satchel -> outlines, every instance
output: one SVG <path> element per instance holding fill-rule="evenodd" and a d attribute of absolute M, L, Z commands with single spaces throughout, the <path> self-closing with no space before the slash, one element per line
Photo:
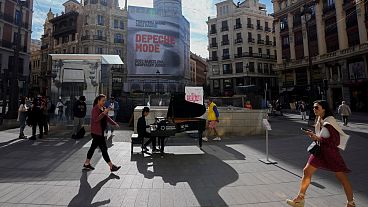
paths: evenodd
<path fill-rule="evenodd" d="M 321 150 L 320 143 L 317 141 L 312 142 L 308 147 L 307 150 L 310 154 L 312 154 L 316 156 L 320 154 Z"/>

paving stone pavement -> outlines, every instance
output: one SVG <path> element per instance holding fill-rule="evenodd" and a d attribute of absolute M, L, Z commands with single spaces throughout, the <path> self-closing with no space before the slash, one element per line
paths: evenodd
<path fill-rule="evenodd" d="M 306 148 L 310 141 L 298 130 L 307 123 L 300 120 L 298 115 L 287 115 L 283 117 L 271 117 L 270 122 L 273 129 L 270 133 L 270 153 L 272 159 L 279 162 L 275 165 L 265 165 L 258 160 L 265 157 L 265 140 L 263 135 L 251 137 L 224 137 L 221 142 L 211 141 L 204 144 L 202 152 L 197 146 L 195 138 L 183 135 L 168 140 L 167 155 L 163 159 L 156 155 L 130 154 L 130 140 L 131 130 L 124 127 L 116 132 L 116 136 L 108 142 L 111 160 L 123 167 L 115 174 L 111 174 L 99 151 L 95 152 L 92 162 L 97 169 L 90 172 L 81 171 L 81 168 L 90 144 L 89 136 L 77 141 L 70 139 L 70 130 L 62 127 L 52 129 L 50 134 L 43 139 L 34 141 L 16 139 L 17 129 L 0 132 L 0 206 L 114 206 L 228 206 L 281 207 L 286 206 L 284 199 L 293 197 L 297 193 L 302 170 L 308 157 Z M 350 128 L 344 128 L 351 136 L 348 147 L 343 153 L 346 162 L 353 172 L 349 175 L 353 185 L 357 206 L 368 207 L 368 162 L 367 157 L 368 135 L 368 125 L 364 123 L 351 123 Z M 306 207 L 344 207 L 346 199 L 343 190 L 331 172 L 318 171 L 312 179 L 313 183 L 307 191 Z M 139 152 L 139 148 L 135 148 L 135 152 Z"/>

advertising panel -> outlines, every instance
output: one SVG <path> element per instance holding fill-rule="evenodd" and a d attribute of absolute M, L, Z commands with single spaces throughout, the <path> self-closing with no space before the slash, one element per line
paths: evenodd
<path fill-rule="evenodd" d="M 203 101 L 204 95 L 203 87 L 185 87 L 185 100 L 191 102 L 203 105 L 204 103 L 204 99 Z"/>
<path fill-rule="evenodd" d="M 160 15 L 160 10 L 154 8 L 150 8 L 129 6 L 128 21 L 128 51 L 127 55 L 128 73 L 129 76 L 150 76 L 159 74 L 179 78 L 183 77 L 185 73 L 186 62 L 187 55 L 183 54 L 188 50 L 189 44 L 189 38 L 186 38 L 186 35 L 180 34 L 184 26 L 182 24 L 184 17 L 180 16 L 164 16 Z"/>

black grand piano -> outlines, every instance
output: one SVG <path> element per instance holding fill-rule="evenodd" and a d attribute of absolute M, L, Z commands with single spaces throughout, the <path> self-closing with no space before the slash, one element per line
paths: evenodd
<path fill-rule="evenodd" d="M 162 157 L 164 153 L 165 142 L 165 138 L 173 136 L 177 133 L 188 131 L 198 131 L 198 135 L 199 147 L 202 148 L 202 134 L 206 127 L 206 120 L 201 118 L 196 118 L 203 115 L 206 111 L 206 107 L 203 105 L 190 102 L 186 101 L 184 93 L 176 93 L 171 96 L 170 102 L 167 114 L 167 117 L 155 117 L 155 123 L 150 125 L 151 137 L 157 137 L 160 144 L 160 152 Z"/>

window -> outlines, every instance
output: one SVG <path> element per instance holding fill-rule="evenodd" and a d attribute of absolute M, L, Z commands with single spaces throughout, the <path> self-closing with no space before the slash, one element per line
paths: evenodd
<path fill-rule="evenodd" d="M 268 29 L 269 29 L 269 25 L 268 22 L 265 22 L 265 28 Z"/>
<path fill-rule="evenodd" d="M 220 88 L 219 80 L 217 79 L 215 80 L 213 80 L 213 87 L 216 89 Z"/>
<path fill-rule="evenodd" d="M 120 29 L 124 29 L 124 22 L 122 21 L 120 21 L 120 26 L 119 24 Z"/>
<path fill-rule="evenodd" d="M 216 37 L 215 37 L 211 39 L 211 43 L 214 44 L 218 43 L 217 42 L 217 41 Z"/>
<path fill-rule="evenodd" d="M 119 28 L 119 20 L 115 19 L 114 20 L 114 27 L 115 29 Z"/>
<path fill-rule="evenodd" d="M 118 33 L 116 35 L 115 33 L 114 43 L 122 43 L 123 42 L 122 38 L 122 34 Z"/>
<path fill-rule="evenodd" d="M 261 40 L 261 34 L 257 34 L 257 40 Z"/>
<path fill-rule="evenodd" d="M 18 10 L 16 10 L 15 15 L 15 23 L 16 25 L 20 25 L 22 21 L 21 20 L 21 12 Z"/>
<path fill-rule="evenodd" d="M 261 56 L 262 52 L 262 48 L 258 48 L 258 52 Z"/>
<path fill-rule="evenodd" d="M 236 25 L 241 25 L 241 21 L 240 18 L 237 18 L 236 21 Z"/>
<path fill-rule="evenodd" d="M 84 47 L 84 53 L 87 54 L 89 53 L 89 51 L 88 47 Z"/>
<path fill-rule="evenodd" d="M 117 48 L 116 50 L 115 48 L 115 54 L 121 56 L 122 56 L 122 49 Z"/>
<path fill-rule="evenodd" d="M 217 51 L 212 51 L 212 60 L 217 60 L 218 56 L 217 58 Z"/>
<path fill-rule="evenodd" d="M 257 70 L 258 68 L 258 73 L 262 73 L 263 72 L 262 69 L 262 63 L 258 63 L 258 67 Z"/>
<path fill-rule="evenodd" d="M 240 40 L 241 38 L 242 40 L 242 36 L 241 33 L 237 33 L 236 35 L 236 39 Z"/>
<path fill-rule="evenodd" d="M 251 56 L 253 52 L 253 48 L 251 47 L 249 47 L 249 53 Z"/>
<path fill-rule="evenodd" d="M 230 57 L 229 53 L 229 49 L 223 49 L 223 59 L 229 59 Z"/>
<path fill-rule="evenodd" d="M 261 26 L 260 25 L 260 20 L 257 20 L 257 27 Z"/>
<path fill-rule="evenodd" d="M 243 62 L 237 62 L 236 64 L 235 62 L 236 72 L 237 73 L 243 73 Z"/>
<path fill-rule="evenodd" d="M 228 31 L 228 22 L 226 21 L 222 21 L 222 26 L 221 31 Z"/>
<path fill-rule="evenodd" d="M 232 89 L 233 89 L 232 79 L 224 79 L 224 89 L 229 89 L 227 90 Z"/>
<path fill-rule="evenodd" d="M 270 55 L 270 49 L 267 49 L 266 52 L 267 55 Z"/>
<path fill-rule="evenodd" d="M 247 24 L 250 25 L 251 23 L 251 18 L 247 18 Z"/>
<path fill-rule="evenodd" d="M 107 0 L 100 0 L 100 4 L 106 6 L 107 6 Z"/>
<path fill-rule="evenodd" d="M 90 0 L 91 4 L 97 4 L 97 0 Z"/>
<path fill-rule="evenodd" d="M 238 47 L 237 50 L 238 57 L 240 57 L 242 54 L 242 47 Z"/>
<path fill-rule="evenodd" d="M 96 48 L 96 53 L 98 54 L 102 54 L 103 52 L 103 48 Z"/>
<path fill-rule="evenodd" d="M 212 68 L 212 72 L 215 76 L 216 75 L 220 74 L 219 66 L 218 65 L 214 65 Z"/>
<path fill-rule="evenodd" d="M 101 30 L 97 30 L 97 35 L 98 37 L 102 37 L 103 35 L 103 31 Z"/>
<path fill-rule="evenodd" d="M 288 28 L 288 24 L 287 17 L 285 17 L 281 19 L 280 23 L 280 27 L 281 31 L 282 31 Z"/>
<path fill-rule="evenodd" d="M 252 39 L 252 33 L 250 32 L 248 32 L 248 39 Z"/>
<path fill-rule="evenodd" d="M 229 43 L 228 35 L 223 35 L 222 38 L 222 45 L 228 45 Z"/>
<path fill-rule="evenodd" d="M 327 5 L 327 6 L 331 6 L 335 4 L 335 0 L 328 0 L 326 1 Z"/>
<path fill-rule="evenodd" d="M 232 74 L 232 71 L 231 64 L 223 64 L 223 74 Z"/>
<path fill-rule="evenodd" d="M 72 37 L 72 41 L 75 41 L 75 34 L 73 32 Z"/>
<path fill-rule="evenodd" d="M 254 63 L 255 62 L 249 62 L 249 72 L 254 73 L 255 72 Z"/>
<path fill-rule="evenodd" d="M 282 46 L 284 47 L 288 47 L 289 45 L 289 37 L 287 36 L 283 36 L 282 39 Z"/>
<path fill-rule="evenodd" d="M 104 25 L 104 16 L 100 15 L 98 15 L 97 18 L 97 24 L 100 25 Z"/>
<path fill-rule="evenodd" d="M 21 39 L 21 35 L 20 37 L 19 34 L 20 33 L 14 32 L 13 38 L 13 42 L 15 43 L 19 42 L 19 39 Z"/>
<path fill-rule="evenodd" d="M 264 72 L 265 74 L 269 74 L 269 67 L 268 63 L 264 63 Z"/>

